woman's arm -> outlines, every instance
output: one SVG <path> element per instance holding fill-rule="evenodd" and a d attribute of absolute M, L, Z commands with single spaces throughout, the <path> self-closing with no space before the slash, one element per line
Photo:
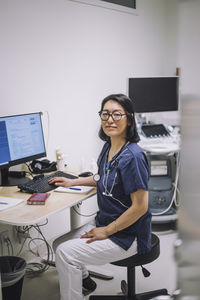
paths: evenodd
<path fill-rule="evenodd" d="M 117 219 L 108 225 L 104 227 L 101 227 L 95 228 L 90 231 L 82 236 L 84 238 L 91 238 L 86 242 L 88 243 L 92 242 L 96 240 L 100 240 L 108 238 L 111 235 L 119 231 L 128 227 L 134 223 L 142 216 L 147 212 L 148 206 L 148 191 L 146 191 L 142 189 L 141 189 L 131 194 L 132 205 Z"/>
<path fill-rule="evenodd" d="M 133 224 L 134 223 L 142 216 L 147 212 L 148 206 L 148 191 L 146 191 L 142 189 L 141 189 L 130 195 L 131 196 L 132 204 L 130 208 L 129 208 L 116 220 L 108 225 L 106 229 L 109 236 L 116 232 L 126 228 Z"/>
<path fill-rule="evenodd" d="M 61 186 L 66 187 L 78 185 L 87 186 L 96 186 L 96 182 L 94 181 L 93 176 L 88 176 L 90 177 L 81 177 L 74 179 L 70 179 L 62 177 L 55 177 L 49 180 L 49 184 L 55 184 L 57 186 Z"/>

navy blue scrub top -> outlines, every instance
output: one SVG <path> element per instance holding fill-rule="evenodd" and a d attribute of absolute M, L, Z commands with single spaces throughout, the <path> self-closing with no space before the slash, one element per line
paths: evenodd
<path fill-rule="evenodd" d="M 105 143 L 98 159 L 98 164 L 100 179 L 97 183 L 97 198 L 99 209 L 96 219 L 96 227 L 106 226 L 115 220 L 129 208 L 132 203 L 130 195 L 140 189 L 148 190 L 149 168 L 147 159 L 141 148 L 135 143 L 129 143 L 122 148 L 119 153 L 114 156 L 110 162 L 108 162 L 108 154 L 110 147 L 110 143 Z M 127 250 L 136 238 L 137 240 L 138 253 L 142 254 L 148 252 L 151 248 L 151 214 L 149 210 L 133 224 L 126 228 L 114 234 L 109 237 L 112 241 L 124 249 Z"/>

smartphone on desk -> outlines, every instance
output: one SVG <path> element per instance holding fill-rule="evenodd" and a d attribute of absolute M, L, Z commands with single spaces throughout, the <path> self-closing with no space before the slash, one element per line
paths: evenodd
<path fill-rule="evenodd" d="M 27 204 L 32 205 L 43 205 L 45 204 L 47 199 L 50 195 L 50 193 L 34 193 L 28 198 L 27 203 Z"/>

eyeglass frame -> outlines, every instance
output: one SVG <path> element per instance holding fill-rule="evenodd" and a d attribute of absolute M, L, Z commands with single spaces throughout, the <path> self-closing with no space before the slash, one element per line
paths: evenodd
<path fill-rule="evenodd" d="M 105 112 L 107 112 L 108 116 L 109 117 L 105 120 L 102 119 L 101 116 L 101 115 L 104 110 L 101 111 L 98 112 L 98 113 L 102 121 L 107 121 L 108 121 L 110 117 L 111 117 L 114 122 L 118 122 L 121 121 L 121 120 L 124 115 L 128 115 L 126 113 L 122 114 L 121 112 L 118 112 L 116 113 L 120 114 L 120 119 L 119 120 L 115 120 L 113 117 L 113 114 L 117 112 L 110 113 L 108 112 L 105 110 Z"/>

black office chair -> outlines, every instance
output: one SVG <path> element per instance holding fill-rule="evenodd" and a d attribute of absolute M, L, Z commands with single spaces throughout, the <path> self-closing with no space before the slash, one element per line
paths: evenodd
<path fill-rule="evenodd" d="M 144 265 L 152 262 L 158 258 L 160 254 L 160 241 L 158 237 L 154 234 L 152 234 L 152 249 L 148 253 L 144 254 L 136 254 L 132 256 L 125 259 L 113 262 L 111 263 L 114 265 L 127 267 L 127 278 L 128 284 L 123 280 L 121 283 L 121 288 L 124 295 L 91 295 L 88 300 L 109 300 L 113 299 L 130 300 L 146 300 L 151 299 L 157 296 L 164 295 L 168 295 L 167 289 L 161 289 L 147 292 L 138 294 L 135 293 L 135 289 L 136 285 L 135 280 L 136 280 L 135 275 L 135 267 Z M 143 269 L 143 273 L 145 277 L 149 276 L 150 274 L 146 269 L 142 267 Z"/>

